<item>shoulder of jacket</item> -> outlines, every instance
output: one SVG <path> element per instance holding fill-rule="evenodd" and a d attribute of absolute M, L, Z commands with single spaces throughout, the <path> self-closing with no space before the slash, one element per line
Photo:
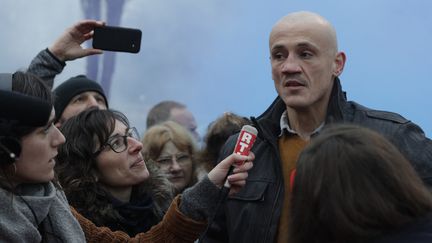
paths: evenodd
<path fill-rule="evenodd" d="M 399 114 L 392 112 L 376 110 L 365 110 L 365 113 L 369 118 L 383 120 L 394 122 L 401 124 L 404 124 L 409 122 L 409 120 L 408 120 Z"/>
<path fill-rule="evenodd" d="M 353 107 L 356 112 L 359 112 L 365 114 L 368 118 L 380 120 L 389 121 L 394 122 L 400 124 L 404 124 L 410 122 L 410 121 L 399 114 L 394 112 L 385 111 L 372 109 L 369 108 L 359 104 L 353 101 L 350 101 L 351 107 Z"/>

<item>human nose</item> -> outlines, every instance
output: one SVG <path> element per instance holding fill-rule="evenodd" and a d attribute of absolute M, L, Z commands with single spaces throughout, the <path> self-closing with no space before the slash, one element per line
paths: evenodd
<path fill-rule="evenodd" d="M 282 64 L 282 72 L 287 73 L 296 73 L 301 72 L 301 68 L 298 62 L 293 55 L 289 55 L 284 61 Z"/>
<path fill-rule="evenodd" d="M 134 153 L 141 152 L 142 148 L 143 148 L 143 144 L 139 141 L 136 139 L 131 137 L 127 137 L 128 145 L 128 147 L 129 153 L 133 154 Z"/>
<path fill-rule="evenodd" d="M 91 98 L 90 96 L 87 103 L 87 107 L 99 107 L 99 105 L 95 97 L 91 96 Z"/>
<path fill-rule="evenodd" d="M 54 131 L 55 135 L 54 133 L 53 145 L 54 147 L 58 147 L 60 145 L 65 143 L 65 138 L 62 132 L 55 126 L 53 126 Z"/>
<path fill-rule="evenodd" d="M 173 156 L 172 158 L 172 162 L 170 166 L 170 171 L 177 171 L 181 170 L 181 168 L 176 158 L 176 156 Z"/>

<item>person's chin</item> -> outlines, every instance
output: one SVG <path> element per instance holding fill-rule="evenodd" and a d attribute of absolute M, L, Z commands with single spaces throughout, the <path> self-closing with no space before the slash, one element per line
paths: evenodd
<path fill-rule="evenodd" d="M 48 172 L 48 175 L 45 181 L 46 182 L 52 181 L 55 177 L 55 173 L 54 170 L 51 170 L 49 174 Z"/>
<path fill-rule="evenodd" d="M 47 175 L 39 178 L 35 178 L 35 180 L 31 183 L 47 183 L 53 180 L 54 180 L 54 173 L 49 173 L 51 174 L 45 174 Z"/>
<path fill-rule="evenodd" d="M 136 184 L 144 182 L 146 180 L 150 177 L 150 174 L 148 170 L 146 169 L 144 170 L 138 174 L 136 174 L 136 176 L 138 183 Z"/>
<path fill-rule="evenodd" d="M 286 106 L 287 106 L 293 109 L 301 109 L 307 107 L 309 107 L 308 101 L 303 98 L 305 97 L 293 96 L 287 96 L 289 97 L 284 97 L 283 100 Z"/>
<path fill-rule="evenodd" d="M 185 179 L 170 179 L 171 183 L 173 184 L 177 191 L 181 191 L 185 188 L 185 184 L 186 184 L 184 180 Z"/>
<path fill-rule="evenodd" d="M 144 180 L 148 179 L 150 176 L 150 174 L 147 168 L 146 168 L 144 172 L 143 170 L 143 174 Z"/>

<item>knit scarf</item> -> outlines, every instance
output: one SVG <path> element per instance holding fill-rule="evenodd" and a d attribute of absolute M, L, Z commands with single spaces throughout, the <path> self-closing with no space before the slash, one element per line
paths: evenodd
<path fill-rule="evenodd" d="M 0 187 L 0 242 L 85 242 L 85 237 L 79 224 L 75 218 L 71 213 L 69 205 L 63 192 L 55 187 L 51 182 L 40 184 L 24 184 L 17 187 L 14 194 Z"/>

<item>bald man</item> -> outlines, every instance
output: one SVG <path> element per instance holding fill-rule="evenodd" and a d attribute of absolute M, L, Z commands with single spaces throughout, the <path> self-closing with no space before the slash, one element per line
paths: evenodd
<path fill-rule="evenodd" d="M 415 124 L 395 113 L 373 110 L 347 100 L 338 78 L 342 72 L 346 61 L 346 55 L 338 49 L 336 31 L 327 20 L 317 14 L 309 12 L 295 12 L 284 17 L 275 24 L 270 34 L 269 42 L 272 77 L 278 96 L 268 109 L 258 118 L 251 118 L 259 132 L 259 137 L 252 150 L 256 156 L 254 168 L 250 171 L 247 185 L 237 194 L 229 198 L 204 239 L 207 242 L 288 242 L 288 223 L 289 219 L 290 185 L 294 180 L 293 172 L 299 154 L 312 138 L 327 126 L 333 123 L 353 123 L 376 130 L 385 136 L 398 147 L 403 154 L 410 160 L 420 176 L 428 186 L 432 186 L 432 141 L 424 136 L 424 132 Z M 224 147 L 221 155 L 222 159 L 232 152 L 237 138 L 233 135 Z"/>

